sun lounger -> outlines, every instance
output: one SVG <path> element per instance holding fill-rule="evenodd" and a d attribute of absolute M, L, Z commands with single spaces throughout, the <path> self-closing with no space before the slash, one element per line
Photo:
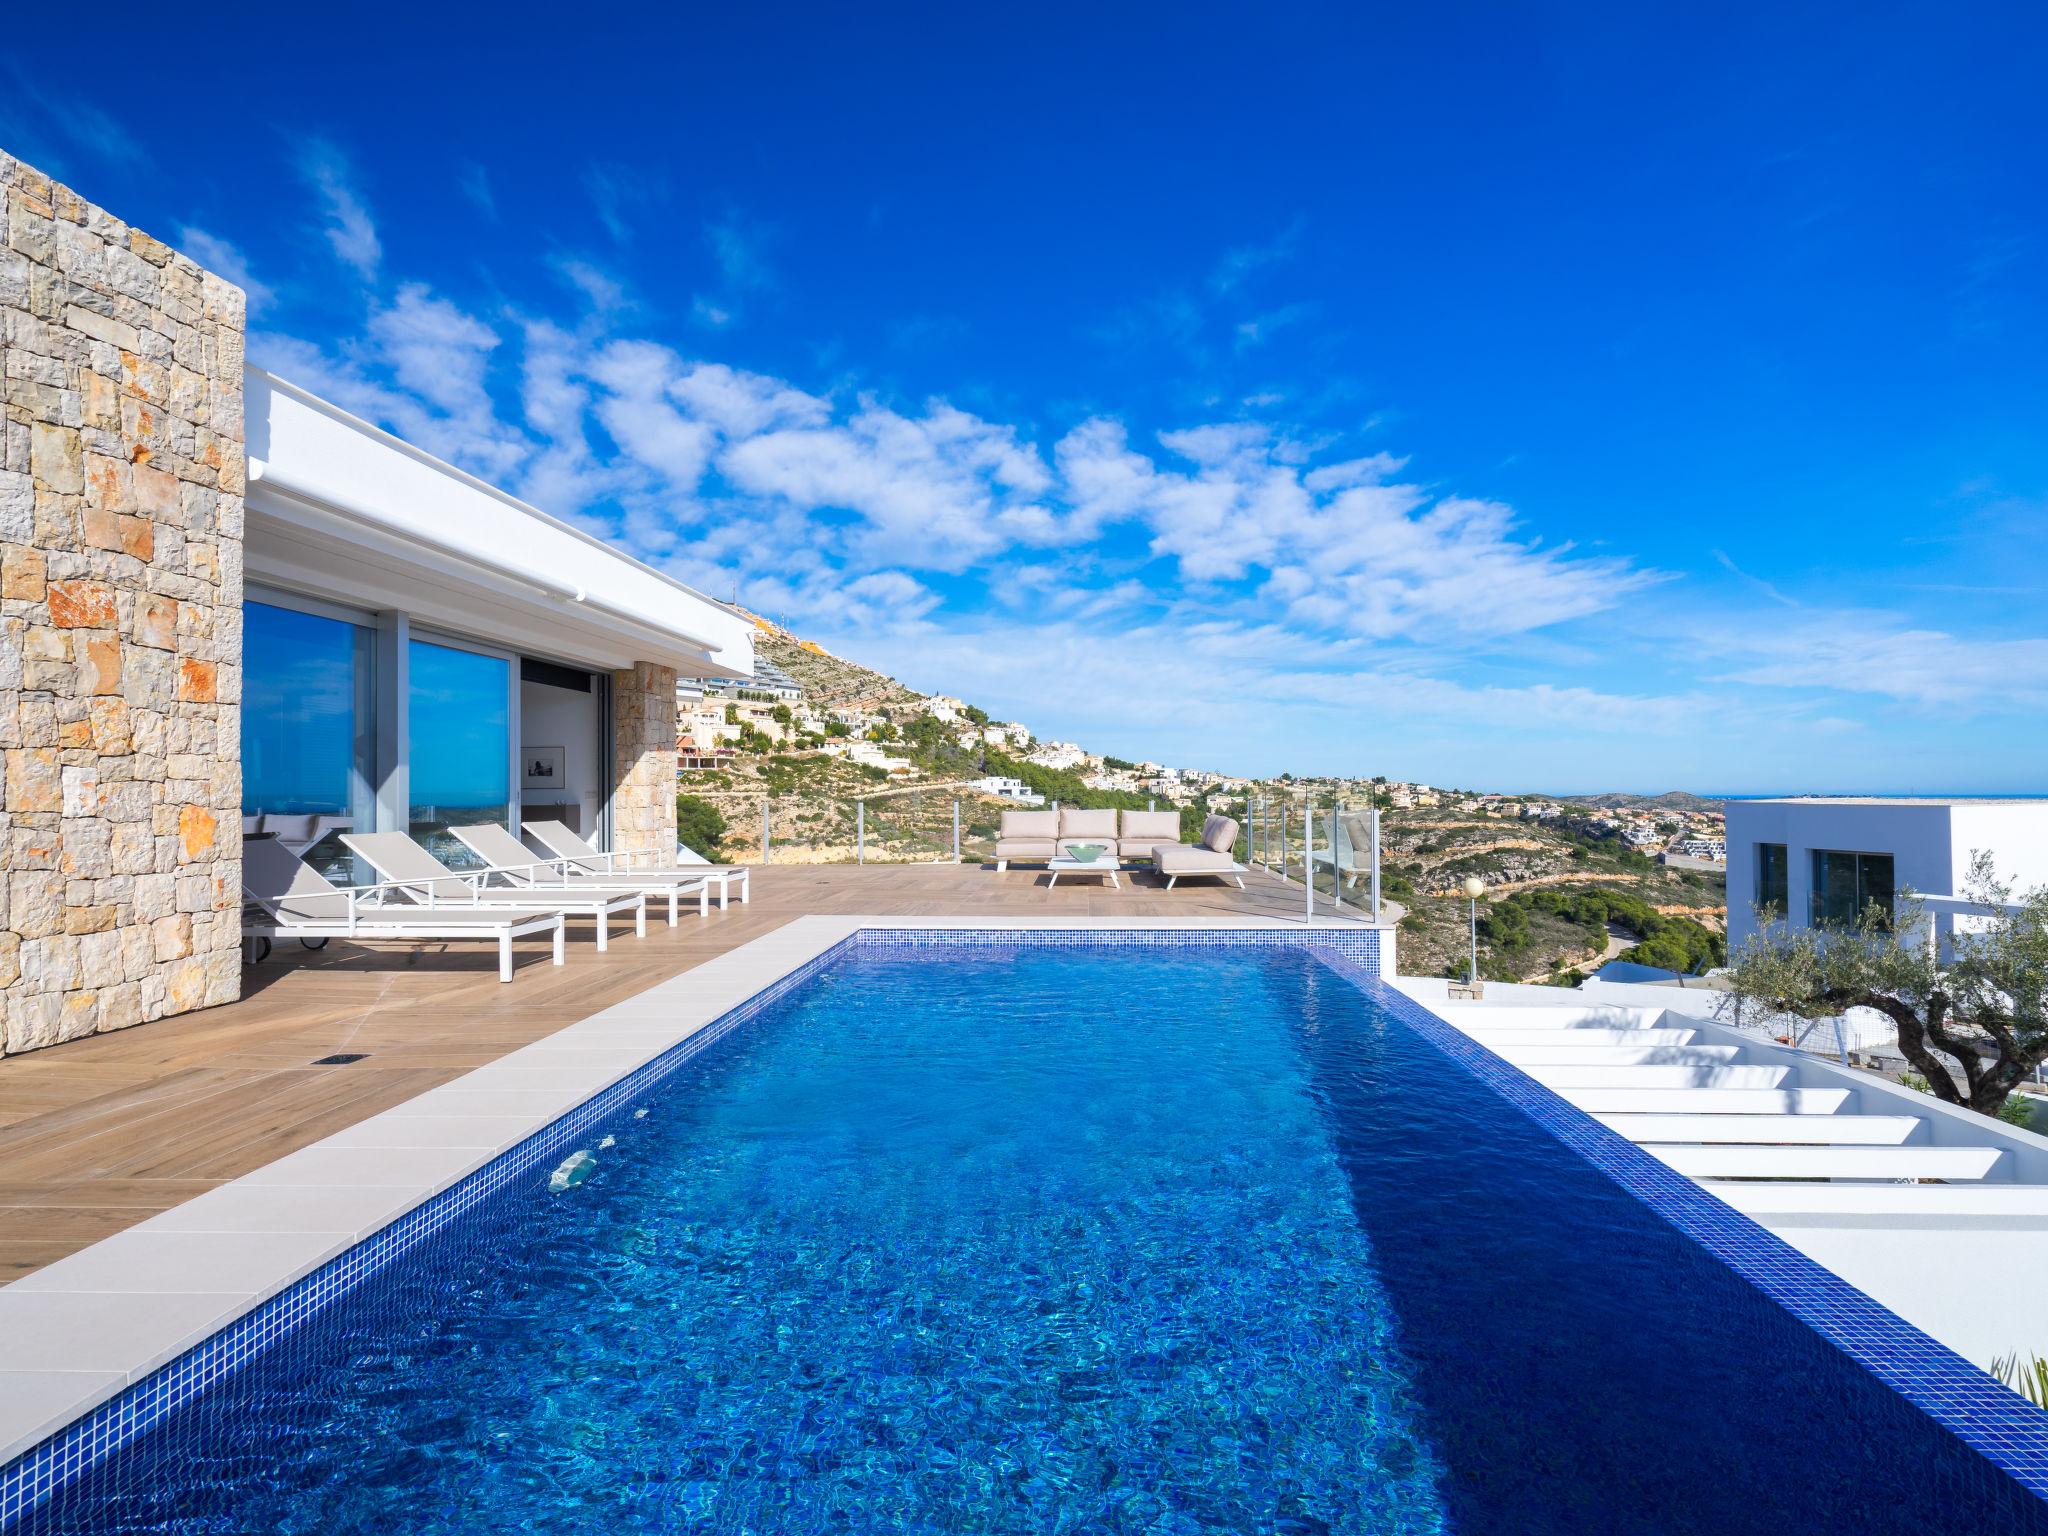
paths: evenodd
<path fill-rule="evenodd" d="M 510 890 L 547 886 L 594 893 L 636 893 L 667 901 L 669 926 L 677 927 L 680 897 L 696 895 L 702 917 L 709 914 L 709 882 L 646 878 L 633 874 L 603 875 L 583 870 L 568 859 L 539 860 L 500 823 L 448 829 L 484 861 L 489 873 L 504 876 Z"/>
<path fill-rule="evenodd" d="M 691 850 L 678 847 L 671 863 L 661 863 L 657 854 L 601 853 L 560 821 L 523 821 L 523 830 L 554 855 L 593 875 L 631 874 L 634 879 L 681 881 L 707 880 L 718 886 L 720 909 L 727 907 L 735 881 L 742 905 L 749 901 L 749 872 L 745 867 L 713 865 Z"/>
<path fill-rule="evenodd" d="M 404 832 L 343 834 L 342 841 L 350 850 L 367 860 L 389 886 L 416 900 L 433 903 L 518 906 L 559 910 L 568 916 L 588 916 L 595 922 L 597 946 L 601 952 L 608 948 L 610 913 L 629 909 L 634 915 L 636 937 L 645 937 L 645 894 L 580 891 L 566 885 L 526 885 L 515 889 L 492 883 L 497 877 L 487 870 L 461 872 L 450 869 Z"/>
<path fill-rule="evenodd" d="M 336 887 L 274 838 L 256 837 L 243 843 L 242 889 L 253 910 L 245 909 L 243 937 L 266 944 L 288 937 L 321 944 L 334 937 L 363 941 L 495 940 L 499 947 L 499 980 L 509 982 L 513 974 L 512 939 L 532 933 L 552 934 L 554 965 L 564 963 L 565 918 L 560 909 L 497 904 L 449 903 L 422 905 L 402 897 L 395 886 Z"/>

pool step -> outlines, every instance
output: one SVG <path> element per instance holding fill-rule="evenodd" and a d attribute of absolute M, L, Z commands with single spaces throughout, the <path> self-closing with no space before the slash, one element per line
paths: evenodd
<path fill-rule="evenodd" d="M 1593 1117 L 1635 1143 L 1808 1145 L 1831 1146 L 1895 1146 L 1905 1144 L 1924 1123 L 1911 1115 L 1745 1114 L 1723 1113 L 1600 1113 Z"/>
<path fill-rule="evenodd" d="M 1646 1114 L 1759 1115 L 1831 1116 L 1843 1110 L 1851 1097 L 1848 1089 L 1751 1088 L 1622 1088 L 1592 1087 L 1560 1090 L 1562 1096 L 1582 1110 L 1596 1116 Z"/>
<path fill-rule="evenodd" d="M 1763 1182 L 1703 1180 L 1700 1186 L 1737 1210 L 1763 1220 L 1808 1217 L 1827 1218 L 1909 1222 L 1917 1217 L 1932 1224 L 1962 1221 L 1991 1225 L 2011 1222 L 2031 1226 L 2048 1220 L 2048 1186 L 1999 1181 L 1957 1184 L 1837 1183 L 1779 1181 Z"/>
<path fill-rule="evenodd" d="M 1605 1046 L 1666 1046 L 1687 1045 L 1698 1039 L 1698 1031 L 1690 1028 L 1616 1028 L 1590 1026 L 1575 1028 L 1497 1028 L 1476 1026 L 1460 1026 L 1463 1033 L 1496 1051 L 1540 1045 L 1559 1045 L 1576 1047 Z"/>
<path fill-rule="evenodd" d="M 1776 1089 L 1785 1083 L 1790 1070 L 1782 1066 L 1720 1066 L 1592 1064 L 1576 1062 L 1562 1063 L 1514 1063 L 1530 1077 L 1552 1089 Z"/>
<path fill-rule="evenodd" d="M 1503 1060 L 1518 1066 L 1569 1064 L 1616 1066 L 1673 1066 L 1702 1067 L 1730 1065 L 1737 1061 L 1742 1048 L 1725 1045 L 1710 1046 L 1682 1045 L 1610 1046 L 1534 1045 L 1482 1042 Z"/>
<path fill-rule="evenodd" d="M 1975 1181 L 1987 1177 L 2004 1157 L 2002 1149 L 1986 1146 L 1772 1146 L 1652 1144 L 1643 1149 L 1683 1174 L 1698 1179 L 1930 1179 Z"/>

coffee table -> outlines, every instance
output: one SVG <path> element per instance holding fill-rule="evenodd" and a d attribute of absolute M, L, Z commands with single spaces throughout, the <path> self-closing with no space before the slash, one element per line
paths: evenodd
<path fill-rule="evenodd" d="M 1052 875 L 1047 888 L 1055 887 L 1061 874 L 1106 876 L 1113 887 L 1121 889 L 1118 877 L 1119 861 L 1115 856 L 1104 854 L 1091 861 L 1084 861 L 1062 854 L 1048 859 L 1048 869 Z"/>

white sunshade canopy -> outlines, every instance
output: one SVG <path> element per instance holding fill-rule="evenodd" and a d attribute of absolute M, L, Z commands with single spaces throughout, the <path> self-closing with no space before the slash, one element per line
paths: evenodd
<path fill-rule="evenodd" d="M 248 580 L 370 610 L 388 609 L 529 653 L 607 669 L 652 661 L 698 677 L 748 676 L 753 671 L 751 622 L 636 559 L 272 375 L 250 367 L 245 384 L 249 459 L 245 569 Z"/>

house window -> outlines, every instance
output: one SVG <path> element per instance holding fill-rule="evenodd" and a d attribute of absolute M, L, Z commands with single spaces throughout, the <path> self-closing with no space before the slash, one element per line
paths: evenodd
<path fill-rule="evenodd" d="M 1756 847 L 1756 880 L 1755 903 L 1759 909 L 1769 909 L 1779 918 L 1787 917 L 1789 909 L 1789 861 L 1787 844 L 1759 843 Z"/>
<path fill-rule="evenodd" d="M 410 833 L 446 863 L 463 868 L 475 862 L 467 847 L 447 831 L 451 826 L 474 824 L 513 825 L 511 765 L 513 666 L 506 657 L 413 638 L 409 648 Z"/>
<path fill-rule="evenodd" d="M 1895 890 L 1893 855 L 1826 850 L 1812 851 L 1813 878 L 1810 909 L 1812 926 L 1852 927 L 1864 911 L 1875 904 L 1888 919 L 1893 909 Z"/>
<path fill-rule="evenodd" d="M 245 827 L 274 836 L 318 869 L 345 880 L 353 878 L 351 858 L 338 840 L 341 832 L 372 827 L 375 738 L 373 635 L 367 627 L 332 616 L 250 599 L 243 606 L 244 672 L 240 707 Z"/>

